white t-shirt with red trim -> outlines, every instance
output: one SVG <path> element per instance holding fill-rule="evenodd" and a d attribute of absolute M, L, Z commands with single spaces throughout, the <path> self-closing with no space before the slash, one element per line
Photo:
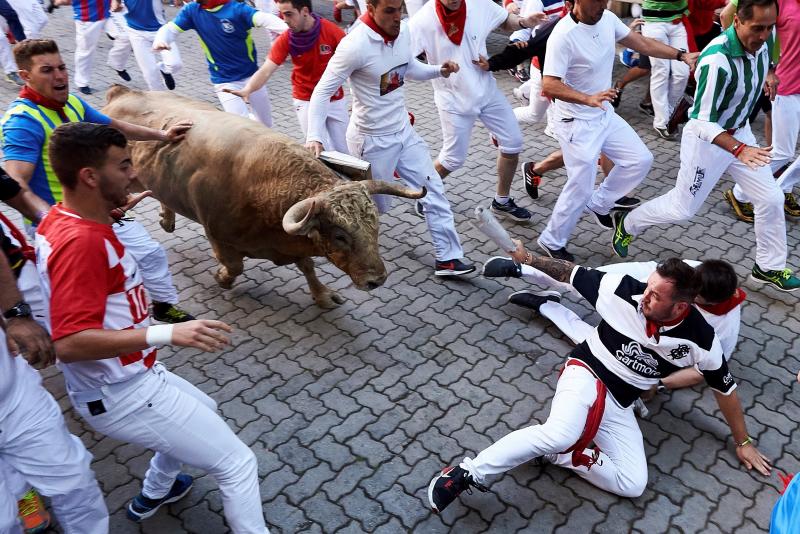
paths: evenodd
<path fill-rule="evenodd" d="M 45 298 L 49 300 L 53 341 L 89 329 L 121 330 L 149 327 L 148 300 L 136 262 L 119 241 L 110 226 L 84 219 L 59 203 L 53 207 L 38 228 L 36 237 L 37 265 Z M 128 380 L 150 368 L 156 360 L 156 347 L 123 355 L 110 355 L 107 359 L 69 363 L 58 362 L 69 388 L 74 391 L 82 391 Z"/>
<path fill-rule="evenodd" d="M 442 77 L 433 80 L 434 100 L 439 109 L 449 112 L 469 115 L 478 113 L 486 102 L 493 101 L 492 96 L 497 89 L 494 75 L 481 69 L 472 63 L 482 56 L 488 59 L 486 40 L 490 33 L 505 22 L 509 14 L 504 8 L 489 0 L 467 0 L 466 5 L 466 19 L 462 41 L 458 46 L 449 40 L 435 11 L 436 2 L 427 2 L 409 21 L 414 56 L 425 51 L 429 64 L 441 64 L 449 60 L 457 62 L 461 69 L 447 78 Z"/>

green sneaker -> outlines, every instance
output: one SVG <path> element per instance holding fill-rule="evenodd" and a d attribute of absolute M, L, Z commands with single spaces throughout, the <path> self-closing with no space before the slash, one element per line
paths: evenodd
<path fill-rule="evenodd" d="M 151 315 L 154 320 L 166 323 L 175 324 L 190 321 L 195 319 L 194 316 L 172 304 L 164 302 L 153 302 Z"/>
<path fill-rule="evenodd" d="M 625 231 L 624 222 L 627 212 L 621 211 L 617 211 L 613 213 L 614 231 L 612 242 L 612 248 L 615 254 L 620 257 L 623 258 L 627 257 L 628 252 L 628 248 L 634 236 Z"/>
<path fill-rule="evenodd" d="M 778 270 L 763 270 L 755 263 L 752 272 L 752 278 L 759 282 L 772 285 L 780 291 L 791 292 L 800 288 L 800 279 L 793 275 L 792 271 L 788 269 Z"/>

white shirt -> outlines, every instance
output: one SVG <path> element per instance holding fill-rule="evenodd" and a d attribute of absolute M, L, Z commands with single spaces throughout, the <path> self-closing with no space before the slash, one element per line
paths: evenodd
<path fill-rule="evenodd" d="M 385 135 L 395 133 L 403 129 L 409 121 L 405 103 L 403 87 L 405 79 L 426 80 L 441 76 L 441 65 L 426 65 L 415 59 L 411 52 L 410 38 L 406 22 L 402 20 L 399 36 L 387 45 L 383 38 L 366 24 L 358 24 L 340 42 L 312 94 L 309 107 L 309 121 L 307 141 L 322 141 L 327 138 L 325 123 L 331 98 L 349 77 L 353 103 L 351 123 L 361 133 L 373 135 Z"/>
<path fill-rule="evenodd" d="M 592 95 L 612 88 L 612 72 L 615 55 L 615 43 L 628 35 L 631 30 L 615 15 L 606 9 L 599 21 L 593 25 L 587 25 L 576 21 L 571 13 L 557 23 L 548 40 L 543 75 L 560 78 L 563 83 L 575 90 L 588 95 Z M 569 118 L 593 120 L 613 111 L 612 105 L 604 103 L 605 109 L 555 100 L 555 118 L 559 120 Z"/>
<path fill-rule="evenodd" d="M 445 111 L 462 114 L 477 114 L 492 92 L 497 90 L 495 79 L 492 73 L 480 69 L 471 62 L 481 55 L 488 58 L 486 39 L 491 32 L 505 22 L 510 13 L 490 0 L 465 0 L 467 12 L 463 37 L 460 45 L 454 44 L 447 36 L 435 11 L 435 2 L 429 2 L 409 20 L 414 56 L 424 51 L 429 62 L 440 64 L 448 60 L 453 60 L 459 64 L 460 70 L 446 78 L 433 79 L 434 97 L 437 108 Z"/>

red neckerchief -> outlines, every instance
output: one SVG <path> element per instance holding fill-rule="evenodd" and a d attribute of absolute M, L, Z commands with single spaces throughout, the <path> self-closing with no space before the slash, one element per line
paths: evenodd
<path fill-rule="evenodd" d="M 26 85 L 20 90 L 19 97 L 27 99 L 37 105 L 42 106 L 57 112 L 62 120 L 67 121 L 68 119 L 63 110 L 65 103 L 61 103 L 42 95 Z"/>
<path fill-rule="evenodd" d="M 206 0 L 206 2 L 200 5 L 201 9 L 210 10 L 218 7 L 228 3 L 231 0 Z"/>
<path fill-rule="evenodd" d="M 435 10 L 439 20 L 446 35 L 451 42 L 456 45 L 460 45 L 464 33 L 466 17 L 466 1 L 462 0 L 460 7 L 453 11 L 449 10 L 443 6 L 439 0 L 435 0 Z"/>
<path fill-rule="evenodd" d="M 654 337 L 657 343 L 660 341 L 659 328 L 664 327 L 675 326 L 686 318 L 691 310 L 688 306 L 684 313 L 677 318 L 675 320 L 661 323 L 656 322 L 646 319 L 646 334 L 648 338 Z"/>
<path fill-rule="evenodd" d="M 582 432 L 577 441 L 569 448 L 561 454 L 572 453 L 571 462 L 574 467 L 583 466 L 589 469 L 598 462 L 599 456 L 599 450 L 595 447 L 591 456 L 585 452 L 593 441 L 597 434 L 603 417 L 605 406 L 605 401 L 607 389 L 604 383 L 600 380 L 596 378 L 596 391 L 597 395 L 588 412 L 586 421 Z M 594 374 L 590 367 L 580 360 L 570 358 L 561 371 L 562 375 L 567 366 L 574 365 L 586 368 L 590 372 Z"/>
<path fill-rule="evenodd" d="M 361 22 L 367 25 L 371 29 L 380 35 L 383 39 L 385 44 L 389 44 L 393 42 L 398 36 L 390 36 L 383 30 L 378 26 L 369 12 L 365 12 L 360 18 Z"/>
<path fill-rule="evenodd" d="M 737 288 L 736 293 L 728 299 L 722 302 L 715 304 L 701 304 L 697 303 L 697 306 L 706 311 L 714 315 L 721 316 L 727 314 L 746 299 L 746 293 L 741 288 Z"/>

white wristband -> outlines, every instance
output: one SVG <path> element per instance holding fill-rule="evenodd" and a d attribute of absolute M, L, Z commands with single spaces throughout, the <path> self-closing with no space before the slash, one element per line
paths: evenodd
<path fill-rule="evenodd" d="M 173 325 L 155 325 L 147 327 L 146 334 L 146 343 L 150 346 L 161 346 L 171 344 L 172 340 Z"/>

